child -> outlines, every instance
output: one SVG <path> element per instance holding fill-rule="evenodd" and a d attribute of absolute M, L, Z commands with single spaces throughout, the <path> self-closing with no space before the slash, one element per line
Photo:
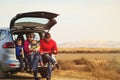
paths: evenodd
<path fill-rule="evenodd" d="M 22 40 L 18 38 L 16 41 L 16 57 L 19 61 L 20 63 L 20 67 L 21 71 L 24 71 L 24 63 L 23 65 L 24 61 L 24 53 L 23 49 Z"/>

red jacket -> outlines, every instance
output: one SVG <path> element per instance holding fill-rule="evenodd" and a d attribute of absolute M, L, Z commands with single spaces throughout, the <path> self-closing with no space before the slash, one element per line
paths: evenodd
<path fill-rule="evenodd" d="M 28 57 L 32 51 L 28 49 L 30 48 L 28 47 L 30 43 L 28 40 L 25 40 L 24 42 L 24 46 L 25 56 Z"/>
<path fill-rule="evenodd" d="M 49 52 L 47 53 L 52 54 L 52 53 L 54 49 L 55 50 L 57 51 L 54 53 L 53 54 L 57 54 L 58 52 L 57 46 L 55 41 L 51 39 L 48 41 L 48 42 L 43 39 L 41 39 L 40 42 L 40 52 Z"/>

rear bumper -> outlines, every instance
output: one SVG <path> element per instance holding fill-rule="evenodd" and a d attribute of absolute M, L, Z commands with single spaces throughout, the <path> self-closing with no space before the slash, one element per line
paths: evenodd
<path fill-rule="evenodd" d="M 17 60 L 7 60 L 6 62 L 2 62 L 1 68 L 3 71 L 4 72 L 17 71 L 19 68 L 19 61 Z"/>

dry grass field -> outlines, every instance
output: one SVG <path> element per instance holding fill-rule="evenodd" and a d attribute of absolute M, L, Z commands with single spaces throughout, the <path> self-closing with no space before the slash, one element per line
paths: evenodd
<path fill-rule="evenodd" d="M 115 49 L 95 48 L 89 48 L 73 49 L 67 49 L 61 48 L 63 49 L 59 49 L 59 53 L 56 57 L 59 65 L 60 65 L 60 69 L 59 70 L 55 69 L 52 76 L 52 80 L 120 80 L 120 49 Z M 8 75 L 8 77 L 4 80 L 33 80 L 33 74 L 25 73 L 19 73 L 12 75 Z M 44 78 L 41 80 L 45 80 Z M 41 77 L 40 74 L 39 77 Z"/>
<path fill-rule="evenodd" d="M 62 53 L 120 53 L 120 48 L 59 48 L 59 52 Z"/>
<path fill-rule="evenodd" d="M 69 53 L 64 53 L 69 49 L 65 49 L 67 50 L 64 52 L 63 53 L 59 52 L 61 53 L 57 56 L 58 63 L 60 64 L 60 70 L 55 70 L 53 74 L 53 76 L 69 77 L 74 78 L 80 80 L 120 80 L 120 54 L 119 49 L 109 49 L 105 50 L 104 48 L 104 50 L 105 52 L 102 51 L 103 49 L 96 49 L 92 50 L 94 49 L 90 49 L 88 50 L 87 48 L 87 51 L 91 51 L 93 52 L 88 52 L 82 53 L 84 52 L 78 53 L 79 52 L 75 53 L 73 52 Z M 117 51 L 119 52 L 111 53 L 115 51 Z M 69 50 L 69 52 L 73 50 Z M 107 50 L 109 52 L 106 52 Z"/>

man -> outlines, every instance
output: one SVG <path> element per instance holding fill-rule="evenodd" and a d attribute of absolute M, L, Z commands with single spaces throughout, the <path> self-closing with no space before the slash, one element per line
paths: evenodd
<path fill-rule="evenodd" d="M 52 71 L 52 67 L 51 63 L 56 66 L 58 67 L 56 60 L 53 58 L 52 57 L 53 53 L 55 55 L 57 55 L 58 51 L 56 43 L 52 38 L 51 40 L 51 36 L 50 33 L 46 33 L 44 39 L 41 39 L 40 42 L 40 54 L 42 55 L 43 61 L 43 63 L 46 58 L 48 60 L 46 60 L 48 63 L 48 67 L 47 72 L 46 76 L 47 74 L 46 79 L 46 80 L 50 80 L 51 78 Z"/>

